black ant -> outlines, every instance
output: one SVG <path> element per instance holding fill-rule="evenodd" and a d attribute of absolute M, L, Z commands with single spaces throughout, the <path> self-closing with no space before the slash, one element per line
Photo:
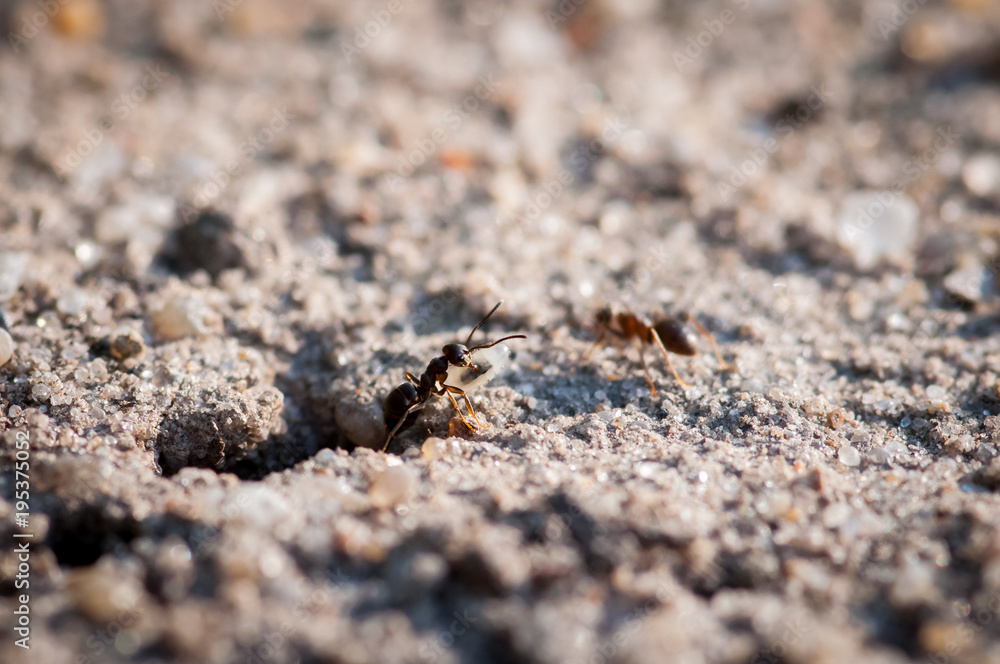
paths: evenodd
<path fill-rule="evenodd" d="M 469 414 L 479 427 L 483 427 L 473 408 L 466 392 L 486 382 L 499 372 L 510 353 L 506 346 L 499 347 L 505 350 L 503 358 L 483 352 L 509 339 L 528 338 L 524 335 L 510 335 L 490 343 L 467 348 L 474 334 L 503 303 L 502 299 L 472 330 L 464 344 L 453 343 L 445 345 L 442 350 L 442 355 L 431 360 L 423 374 L 418 378 L 409 372 L 404 374 L 408 382 L 401 384 L 389 393 L 383 402 L 384 420 L 388 434 L 383 448 L 383 452 L 395 434 L 412 426 L 417 418 L 417 412 L 432 395 L 447 395 L 462 420 L 470 430 L 475 430 L 462 412 L 454 396 L 458 394 L 465 402 Z M 472 371 L 456 372 L 451 368 L 466 368 Z M 472 358 L 473 353 L 479 357 L 475 363 Z"/>
<path fill-rule="evenodd" d="M 713 336 L 691 316 L 685 313 L 675 317 L 663 317 L 653 323 L 646 317 L 626 312 L 615 313 L 608 307 L 598 311 L 595 317 L 595 324 L 599 331 L 598 339 L 585 355 L 584 360 L 588 359 L 595 348 L 602 343 L 609 334 L 621 341 L 638 341 L 640 345 L 640 359 L 653 396 L 657 397 L 657 392 L 644 357 L 647 344 L 654 344 L 660 349 L 676 379 L 683 387 L 688 385 L 678 374 L 671 361 L 669 353 L 687 356 L 698 355 L 693 340 L 684 325 L 689 322 L 704 336 L 709 340 L 720 363 L 725 370 L 734 370 L 733 366 L 723 360 Z"/>

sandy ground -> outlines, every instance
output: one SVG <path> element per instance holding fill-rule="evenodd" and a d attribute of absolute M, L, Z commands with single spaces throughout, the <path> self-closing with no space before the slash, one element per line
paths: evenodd
<path fill-rule="evenodd" d="M 858 3 L 597 1 L 470 3 L 66 0 L 0 3 L 0 26 L 8 41 L 0 59 L 0 301 L 10 332 L 0 331 L 0 614 L 2 662 L 366 662 L 800 664 L 844 662 L 1000 663 L 1000 352 L 994 296 L 1000 222 L 1000 6 L 987 0 Z M 519 333 L 508 370 L 470 396 L 487 429 L 471 432 L 437 396 L 383 454 L 382 398 L 504 299 L 476 339 Z M 644 379 L 636 346 L 595 350 L 594 313 L 606 304 L 654 318 L 688 311 L 717 338 L 728 371 L 696 333 L 697 357 L 673 356 L 683 387 L 654 349 L 646 349 L 656 395 Z"/>

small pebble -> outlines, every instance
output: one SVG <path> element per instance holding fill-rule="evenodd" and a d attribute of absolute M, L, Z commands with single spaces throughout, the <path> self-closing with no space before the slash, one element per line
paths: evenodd
<path fill-rule="evenodd" d="M 926 395 L 928 399 L 936 400 L 940 400 L 944 399 L 946 395 L 946 391 L 942 386 L 938 385 L 931 385 L 926 388 Z"/>
<path fill-rule="evenodd" d="M 372 449 L 382 449 L 387 435 L 381 405 L 376 399 L 364 404 L 359 403 L 351 396 L 342 398 L 336 405 L 334 411 L 335 421 L 338 427 L 351 443 L 359 447 L 364 447 Z"/>
<path fill-rule="evenodd" d="M 897 264 L 909 262 L 918 233 L 919 208 L 907 195 L 890 191 L 863 191 L 854 193 L 846 197 L 837 223 L 837 239 L 841 246 L 850 253 L 858 267 L 865 270 L 873 268 L 884 259 Z"/>
<path fill-rule="evenodd" d="M 333 461 L 336 457 L 336 452 L 332 449 L 328 448 L 324 448 L 315 455 L 313 459 L 317 464 L 327 464 Z"/>
<path fill-rule="evenodd" d="M 0 254 L 0 302 L 7 300 L 15 294 L 19 288 L 28 266 L 29 254 L 22 252 L 6 252 Z"/>
<path fill-rule="evenodd" d="M 865 443 L 869 442 L 870 438 L 870 434 L 866 431 L 861 429 L 857 429 L 850 435 L 850 441 L 853 443 Z"/>
<path fill-rule="evenodd" d="M 79 243 L 75 248 L 74 254 L 80 264 L 83 268 L 88 270 L 93 268 L 99 263 L 103 253 L 101 246 L 89 241 Z"/>
<path fill-rule="evenodd" d="M 75 288 L 71 288 L 62 292 L 56 302 L 56 308 L 60 313 L 71 316 L 79 314 L 85 311 L 88 303 L 88 297 L 86 292 L 81 289 Z"/>
<path fill-rule="evenodd" d="M 140 583 L 131 576 L 115 570 L 111 564 L 103 561 L 95 565 L 75 568 L 67 575 L 66 588 L 76 610 L 86 617 L 99 623 L 110 623 L 118 619 L 128 611 L 136 611 L 145 593 Z"/>
<path fill-rule="evenodd" d="M 458 445 L 456 441 L 449 442 L 448 440 L 433 436 L 427 438 L 421 447 L 421 455 L 428 460 L 433 460 L 442 459 L 457 455 L 458 451 Z"/>
<path fill-rule="evenodd" d="M 632 206 L 625 201 L 619 200 L 614 200 L 605 205 L 598 222 L 602 234 L 607 235 L 615 235 L 627 228 L 631 225 L 631 220 Z"/>
<path fill-rule="evenodd" d="M 45 384 L 40 383 L 33 386 L 31 391 L 31 395 L 34 400 L 40 402 L 48 401 L 51 395 L 51 389 Z"/>
<path fill-rule="evenodd" d="M 368 494 L 373 506 L 380 508 L 391 508 L 407 502 L 414 495 L 417 483 L 417 479 L 412 471 L 404 466 L 396 466 L 387 469 L 376 476 L 369 486 Z"/>
<path fill-rule="evenodd" d="M 886 441 L 884 448 L 889 454 L 894 455 L 903 454 L 907 452 L 907 447 L 903 443 L 896 439 L 890 439 Z"/>
<path fill-rule="evenodd" d="M 229 215 L 214 211 L 205 211 L 177 229 L 177 250 L 166 257 L 169 265 L 182 275 L 187 275 L 197 270 L 204 270 L 214 278 L 219 276 L 224 270 L 246 266 L 246 259 L 237 241 L 240 234 L 233 219 Z"/>
<path fill-rule="evenodd" d="M 984 153 L 970 157 L 962 169 L 962 178 L 963 182 L 970 192 L 979 196 L 986 196 L 1000 191 L 1000 157 L 990 153 Z"/>
<path fill-rule="evenodd" d="M 96 0 L 74 0 L 73 2 L 59 3 L 57 11 L 53 14 L 52 23 L 56 31 L 63 35 L 82 41 L 94 41 L 105 33 L 106 22 L 104 4 Z"/>
<path fill-rule="evenodd" d="M 112 341 L 110 347 L 110 353 L 113 358 L 120 361 L 137 356 L 143 352 L 144 346 L 142 339 L 135 331 L 130 333 L 118 335 Z"/>
<path fill-rule="evenodd" d="M 942 283 L 946 291 L 953 297 L 966 302 L 975 303 L 988 299 L 993 295 L 994 281 L 994 274 L 981 265 L 967 262 L 966 265 L 949 273 L 945 278 Z"/>
<path fill-rule="evenodd" d="M 888 464 L 892 456 L 885 448 L 877 447 L 869 451 L 868 458 L 869 462 L 875 464 Z"/>
<path fill-rule="evenodd" d="M 12 358 L 15 347 L 14 341 L 8 331 L 0 328 L 0 367 L 6 365 L 10 360 Z"/>
<path fill-rule="evenodd" d="M 205 307 L 198 299 L 187 297 L 177 297 L 167 302 L 162 308 L 152 314 L 152 325 L 155 334 L 164 341 L 175 341 L 188 336 L 195 336 L 201 334 L 205 329 Z"/>
<path fill-rule="evenodd" d="M 838 452 L 838 459 L 845 465 L 851 467 L 855 467 L 860 464 L 861 458 L 859 451 L 855 448 L 848 445 L 843 445 Z"/>

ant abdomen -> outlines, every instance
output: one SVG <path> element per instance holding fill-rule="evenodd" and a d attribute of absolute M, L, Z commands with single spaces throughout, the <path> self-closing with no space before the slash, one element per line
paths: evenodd
<path fill-rule="evenodd" d="M 675 318 L 666 318 L 656 323 L 653 328 L 668 351 L 684 356 L 695 356 L 697 352 L 693 339 L 681 321 Z M 651 334 L 649 341 L 653 341 Z"/>
<path fill-rule="evenodd" d="M 418 389 L 412 384 L 408 382 L 400 385 L 391 391 L 386 397 L 383 403 L 384 422 L 388 429 L 401 431 L 407 429 L 413 425 L 420 411 L 412 408 L 413 404 L 418 401 Z"/>

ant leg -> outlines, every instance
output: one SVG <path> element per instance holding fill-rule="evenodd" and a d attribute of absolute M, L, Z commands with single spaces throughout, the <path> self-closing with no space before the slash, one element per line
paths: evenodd
<path fill-rule="evenodd" d="M 424 403 L 418 403 L 408 408 L 404 415 L 400 419 L 388 435 L 381 451 L 385 452 L 394 435 L 395 435 L 412 412 L 423 407 Z"/>
<path fill-rule="evenodd" d="M 668 352 L 664 346 L 658 334 L 655 329 L 650 328 L 651 335 L 660 349 L 676 379 L 681 385 L 686 387 L 688 385 L 679 375 L 673 365 Z"/>
<path fill-rule="evenodd" d="M 654 398 L 658 397 L 658 393 L 649 371 L 644 355 L 645 346 L 641 345 L 639 347 L 639 355 L 646 378 L 651 390 L 652 395 Z"/>
<path fill-rule="evenodd" d="M 603 329 L 599 334 L 598 338 L 595 342 L 585 354 L 582 358 L 584 362 L 588 361 L 590 356 L 595 349 L 604 341 L 605 336 L 605 332 Z"/>
<path fill-rule="evenodd" d="M 447 385 L 443 393 L 447 395 L 453 406 L 459 415 L 464 424 L 472 431 L 476 431 L 476 428 L 471 425 L 466 419 L 453 395 Z M 477 423 L 479 423 L 478 418 L 476 418 Z"/>
<path fill-rule="evenodd" d="M 448 392 L 449 396 L 453 393 L 461 395 L 465 402 L 469 413 L 481 428 L 488 428 L 479 419 L 471 404 L 471 402 L 466 392 L 460 388 L 453 386 L 445 386 L 445 388 Z"/>
<path fill-rule="evenodd" d="M 723 369 L 729 371 L 736 370 L 735 366 L 730 364 L 723 359 L 714 338 L 695 318 L 688 314 L 684 317 L 692 323 L 699 332 L 708 339 L 712 346 L 718 360 Z"/>

